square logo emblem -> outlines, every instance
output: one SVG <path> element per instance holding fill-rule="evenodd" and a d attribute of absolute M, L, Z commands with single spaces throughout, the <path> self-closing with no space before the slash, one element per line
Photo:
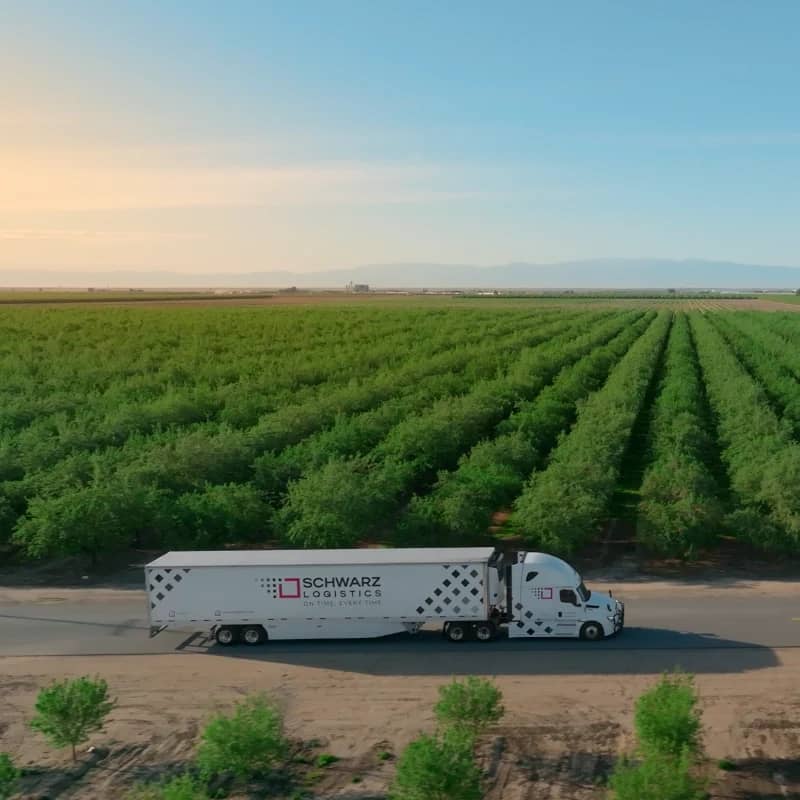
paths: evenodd
<path fill-rule="evenodd" d="M 279 589 L 278 596 L 282 599 L 297 599 L 301 597 L 300 580 L 299 578 L 285 578 L 280 581 L 278 589 Z"/>

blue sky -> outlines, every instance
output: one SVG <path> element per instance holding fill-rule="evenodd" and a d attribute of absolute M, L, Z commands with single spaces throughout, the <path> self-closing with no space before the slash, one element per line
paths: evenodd
<path fill-rule="evenodd" d="M 0 42 L 0 177 L 0 267 L 136 267 L 188 271 L 312 270 L 367 263 L 417 261 L 490 264 L 524 260 L 543 262 L 592 257 L 698 257 L 800 266 L 800 102 L 799 2 L 400 3 L 396 2 L 235 3 L 4 2 Z"/>

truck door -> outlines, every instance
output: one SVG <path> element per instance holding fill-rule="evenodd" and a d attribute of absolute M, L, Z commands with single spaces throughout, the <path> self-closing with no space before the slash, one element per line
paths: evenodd
<path fill-rule="evenodd" d="M 557 602 L 557 589 L 551 585 L 546 585 L 548 580 L 529 565 L 519 563 L 512 568 L 516 571 L 513 583 L 515 594 L 513 601 L 513 621 L 509 628 L 509 636 L 514 637 L 548 637 L 558 635 L 556 624 Z"/>
<path fill-rule="evenodd" d="M 579 613 L 582 609 L 582 603 L 574 588 L 560 588 L 558 591 L 558 599 L 556 609 L 556 627 L 559 635 L 574 635 L 577 629 Z"/>

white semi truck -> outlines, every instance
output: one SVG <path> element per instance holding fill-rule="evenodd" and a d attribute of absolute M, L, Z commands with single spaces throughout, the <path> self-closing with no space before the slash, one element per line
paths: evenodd
<path fill-rule="evenodd" d="M 470 548 L 434 548 L 169 552 L 145 566 L 151 636 L 168 627 L 207 623 L 219 645 L 260 644 L 268 640 L 358 638 L 380 637 L 400 632 L 417 633 L 424 624 L 436 623 L 450 641 L 491 641 L 504 626 L 511 638 L 568 637 L 596 640 L 618 633 L 624 626 L 624 605 L 609 593 L 588 591 L 574 567 L 551 555 L 533 552 L 505 555 L 490 547 Z"/>

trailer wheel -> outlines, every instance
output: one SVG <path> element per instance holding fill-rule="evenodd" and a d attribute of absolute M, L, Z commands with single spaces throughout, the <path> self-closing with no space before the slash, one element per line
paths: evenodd
<path fill-rule="evenodd" d="M 602 626 L 596 622 L 587 622 L 581 627 L 580 634 L 581 639 L 589 641 L 596 641 L 604 638 L 604 632 Z"/>
<path fill-rule="evenodd" d="M 242 629 L 242 640 L 248 645 L 258 645 L 262 643 L 266 640 L 266 634 L 262 626 L 248 626 Z"/>
<path fill-rule="evenodd" d="M 236 644 L 239 639 L 239 632 L 237 628 L 233 626 L 219 626 L 215 633 L 215 638 L 217 643 L 222 646 L 230 646 Z"/>
<path fill-rule="evenodd" d="M 492 622 L 488 621 L 479 623 L 475 626 L 474 633 L 475 637 L 478 641 L 485 642 L 491 641 L 495 637 L 496 633 L 495 625 Z"/>
<path fill-rule="evenodd" d="M 465 641 L 467 637 L 467 630 L 466 626 L 460 623 L 449 623 L 446 628 L 445 634 L 450 641 L 458 643 Z"/>

